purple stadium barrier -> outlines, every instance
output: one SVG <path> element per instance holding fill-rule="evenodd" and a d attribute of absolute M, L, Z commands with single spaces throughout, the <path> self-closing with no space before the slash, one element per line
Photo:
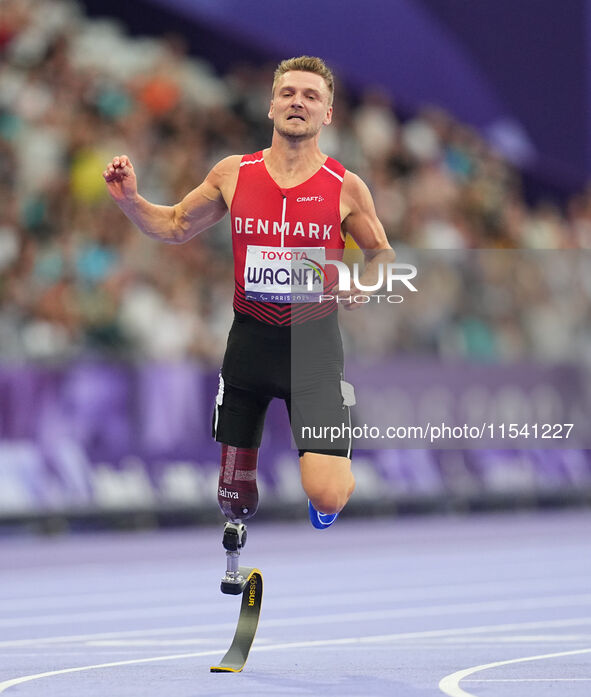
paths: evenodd
<path fill-rule="evenodd" d="M 102 362 L 82 362 L 61 367 L 5 366 L 0 371 L 0 516 L 53 511 L 157 509 L 177 506 L 211 508 L 215 503 L 219 446 L 210 437 L 211 404 L 216 391 L 217 375 L 191 363 L 133 365 Z M 562 441 L 495 440 L 493 449 L 475 441 L 441 441 L 432 443 L 416 439 L 403 441 L 358 442 L 355 457 L 358 502 L 470 496 L 505 496 L 582 491 L 591 487 L 591 461 L 587 452 Z M 384 421 L 401 423 L 396 399 L 404 399 L 406 424 L 428 419 L 427 405 L 434 410 L 449 402 L 461 405 L 479 390 L 488 396 L 489 418 L 495 415 L 493 394 L 520 394 L 530 401 L 536 395 L 551 394 L 555 420 L 571 417 L 573 400 L 581 411 L 584 397 L 576 387 L 575 369 L 503 368 L 480 370 L 459 365 L 445 373 L 436 364 L 409 365 L 392 362 L 385 366 L 366 368 L 351 366 L 347 377 L 357 385 L 356 425 Z M 293 502 L 301 499 L 296 453 L 291 444 L 285 407 L 277 402 L 270 407 L 260 461 L 261 492 L 272 494 L 274 500 Z M 438 416 L 450 423 L 463 419 L 462 411 L 452 409 Z"/>

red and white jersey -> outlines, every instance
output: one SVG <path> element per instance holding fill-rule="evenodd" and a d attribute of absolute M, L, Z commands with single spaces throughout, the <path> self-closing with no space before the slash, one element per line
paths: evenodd
<path fill-rule="evenodd" d="M 297 324 L 327 315 L 336 310 L 336 301 L 293 301 L 297 296 L 289 293 L 296 271 L 290 271 L 291 259 L 303 256 L 309 259 L 309 268 L 317 267 L 320 271 L 314 269 L 316 286 L 320 283 L 320 293 L 330 295 L 337 282 L 336 266 L 320 264 L 320 258 L 341 259 L 345 244 L 341 234 L 340 197 L 345 170 L 342 164 L 329 157 L 315 174 L 297 187 L 281 188 L 268 173 L 262 151 L 242 157 L 236 189 L 231 206 L 231 219 L 235 274 L 234 307 L 236 311 L 248 314 L 268 324 L 281 325 Z M 286 285 L 286 295 L 281 294 L 281 285 L 263 286 L 267 281 Z"/>

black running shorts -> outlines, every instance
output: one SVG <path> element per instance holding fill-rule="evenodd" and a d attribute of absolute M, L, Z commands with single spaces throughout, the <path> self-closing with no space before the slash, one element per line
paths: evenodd
<path fill-rule="evenodd" d="M 343 349 L 336 313 L 300 325 L 284 326 L 268 325 L 246 314 L 236 313 L 228 339 L 213 416 L 213 437 L 219 442 L 237 447 L 258 448 L 261 442 L 266 411 L 272 398 L 284 399 L 287 407 L 294 440 L 301 456 L 305 452 L 309 452 L 351 457 L 351 434 L 350 407 L 354 402 L 351 386 L 343 381 Z"/>

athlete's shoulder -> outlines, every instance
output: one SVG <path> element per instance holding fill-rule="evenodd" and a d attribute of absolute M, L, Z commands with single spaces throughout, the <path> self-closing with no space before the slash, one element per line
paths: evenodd
<path fill-rule="evenodd" d="M 324 163 L 323 168 L 342 182 L 346 171 L 346 168 L 337 160 L 329 156 L 328 156 Z"/>
<path fill-rule="evenodd" d="M 349 170 L 345 170 L 343 178 L 343 195 L 361 201 L 371 197 L 370 190 L 361 177 Z"/>
<path fill-rule="evenodd" d="M 241 161 L 244 156 L 236 154 L 228 156 L 217 162 L 215 166 L 213 167 L 212 172 L 217 172 L 221 174 L 225 173 L 229 173 L 235 171 L 239 166 Z"/>
<path fill-rule="evenodd" d="M 239 164 L 240 166 L 248 164 L 252 164 L 261 163 L 264 161 L 263 150 L 253 153 L 247 154 L 240 156 L 240 160 Z"/>
<path fill-rule="evenodd" d="M 226 157 L 216 163 L 207 176 L 206 181 L 217 189 L 221 189 L 222 185 L 229 179 L 235 178 L 239 169 L 242 156 L 240 155 L 232 155 L 227 157 Z"/>

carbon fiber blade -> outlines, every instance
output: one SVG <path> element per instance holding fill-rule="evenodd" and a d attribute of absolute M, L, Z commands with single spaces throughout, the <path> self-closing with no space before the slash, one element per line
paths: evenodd
<path fill-rule="evenodd" d="M 232 643 L 219 665 L 210 667 L 210 672 L 239 672 L 243 669 L 257 630 L 262 601 L 263 589 L 263 580 L 261 572 L 257 568 L 240 567 L 240 572 L 246 580 L 246 584 L 242 594 L 241 608 L 237 626 Z"/>

